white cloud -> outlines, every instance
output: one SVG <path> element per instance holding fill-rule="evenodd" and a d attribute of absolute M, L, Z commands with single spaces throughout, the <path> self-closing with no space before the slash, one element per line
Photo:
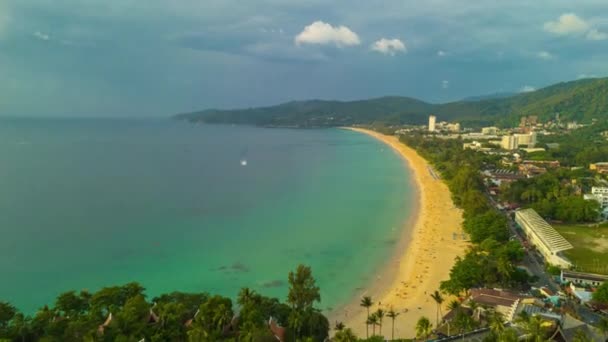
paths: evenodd
<path fill-rule="evenodd" d="M 589 24 L 584 20 L 573 13 L 565 13 L 560 16 L 557 21 L 549 21 L 544 24 L 544 30 L 551 33 L 559 35 L 563 35 L 576 34 L 583 33 L 589 29 Z"/>
<path fill-rule="evenodd" d="M 447 53 L 445 51 L 441 50 L 437 51 L 437 56 L 442 57 L 446 56 Z"/>
<path fill-rule="evenodd" d="M 554 55 L 546 51 L 541 51 L 537 53 L 537 57 L 541 59 L 548 60 L 550 60 L 554 58 Z"/>
<path fill-rule="evenodd" d="M 523 93 L 530 92 L 532 92 L 536 90 L 536 88 L 532 86 L 528 85 L 526 85 L 522 87 L 519 91 Z"/>
<path fill-rule="evenodd" d="M 599 31 L 596 29 L 592 29 L 588 31 L 586 35 L 586 39 L 591 40 L 604 40 L 608 39 L 608 34 L 604 32 Z"/>
<path fill-rule="evenodd" d="M 449 88 L 449 82 L 448 80 L 445 80 L 441 81 L 441 87 L 442 89 L 446 89 Z"/>
<path fill-rule="evenodd" d="M 50 36 L 47 34 L 43 33 L 39 31 L 37 31 L 33 33 L 33 36 L 41 40 L 46 41 L 50 40 Z"/>
<path fill-rule="evenodd" d="M 338 47 L 358 45 L 361 43 L 357 34 L 345 26 L 339 26 L 335 27 L 330 24 L 321 21 L 317 21 L 305 27 L 303 31 L 296 36 L 294 40 L 296 45 L 309 44 L 315 44 L 324 45 L 333 44 Z"/>
<path fill-rule="evenodd" d="M 608 33 L 603 32 L 591 26 L 587 21 L 573 13 L 562 14 L 556 21 L 549 21 L 544 24 L 544 30 L 557 35 L 576 35 L 583 36 L 588 40 L 600 41 L 601 40 L 608 40 Z"/>
<path fill-rule="evenodd" d="M 383 38 L 371 44 L 371 50 L 376 51 L 383 54 L 388 55 L 394 56 L 397 52 L 401 52 L 405 53 L 407 50 L 405 44 L 401 40 L 397 39 L 389 39 Z"/>

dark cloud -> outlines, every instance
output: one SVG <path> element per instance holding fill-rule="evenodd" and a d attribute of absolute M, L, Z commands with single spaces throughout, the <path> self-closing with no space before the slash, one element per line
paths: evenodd
<path fill-rule="evenodd" d="M 573 7 L 571 1 L 466 1 L 436 0 L 336 1 L 253 0 L 245 2 L 233 0 L 133 1 L 27 0 L 5 0 L 0 3 L 0 61 L 2 66 L 0 90 L 5 96 L 4 110 L 14 115 L 164 115 L 207 107 L 235 107 L 265 105 L 289 100 L 310 98 L 351 99 L 388 95 L 408 95 L 431 101 L 448 101 L 471 95 L 520 90 L 527 85 L 539 87 L 558 81 L 574 79 L 581 74 L 603 76 L 608 75 L 608 45 L 604 39 L 608 24 L 605 0 L 583 0 Z M 358 35 L 362 44 L 348 46 L 313 44 L 295 44 L 294 37 L 317 20 L 335 27 L 347 27 Z M 396 53 L 390 58 L 370 50 L 370 46 L 383 38 L 397 38 L 405 43 L 408 53 Z M 574 34 L 555 34 L 570 31 L 567 13 L 572 13 L 585 22 Z M 38 100 L 30 101 L 34 92 Z"/>

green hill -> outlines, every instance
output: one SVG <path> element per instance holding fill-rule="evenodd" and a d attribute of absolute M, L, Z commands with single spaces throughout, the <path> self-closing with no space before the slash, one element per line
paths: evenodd
<path fill-rule="evenodd" d="M 436 114 L 440 120 L 458 121 L 471 126 L 476 126 L 489 124 L 512 125 L 518 122 L 519 118 L 526 115 L 538 115 L 543 121 L 552 118 L 559 112 L 561 119 L 588 122 L 594 119 L 606 119 L 608 115 L 608 77 L 599 79 L 587 79 L 560 83 L 535 91 L 504 97 L 484 99 L 475 101 L 469 99 L 445 104 L 433 104 L 407 97 L 385 97 L 366 100 L 350 101 L 327 101 L 321 100 L 295 101 L 269 107 L 229 110 L 218 110 L 214 109 L 176 115 L 176 118 L 195 122 L 240 124 L 275 127 L 327 127 L 360 124 L 382 123 L 389 124 L 420 124 L 425 123 L 429 114 Z"/>

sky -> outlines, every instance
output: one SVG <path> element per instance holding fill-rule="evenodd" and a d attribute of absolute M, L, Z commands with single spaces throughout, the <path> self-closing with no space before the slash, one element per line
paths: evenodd
<path fill-rule="evenodd" d="M 453 0 L 334 0 L 170 0 L 0 0 L 0 116 L 123 116 L 156 117 L 209 108 L 237 108 L 271 105 L 293 100 L 316 99 L 352 100 L 391 95 L 409 96 L 432 102 L 445 102 L 482 94 L 529 91 L 558 82 L 608 75 L 608 2 L 604 0 L 511 0 L 507 1 Z"/>

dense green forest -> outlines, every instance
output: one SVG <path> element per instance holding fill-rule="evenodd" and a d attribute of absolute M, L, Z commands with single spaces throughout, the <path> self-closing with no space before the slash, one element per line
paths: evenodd
<path fill-rule="evenodd" d="M 483 98 L 479 100 L 466 100 L 442 104 L 433 104 L 407 97 L 386 97 L 355 101 L 326 101 L 322 100 L 296 101 L 268 107 L 227 110 L 219 110 L 213 109 L 190 113 L 178 114 L 176 118 L 195 122 L 240 124 L 277 127 L 326 127 L 347 126 L 359 124 L 368 125 L 379 122 L 388 125 L 421 124 L 426 123 L 429 114 L 437 114 L 440 120 L 457 121 L 469 126 L 475 126 L 495 124 L 509 126 L 516 124 L 521 116 L 530 115 L 537 115 L 543 120 L 553 118 L 557 112 L 565 120 L 573 120 L 581 122 L 589 122 L 593 119 L 606 119 L 608 115 L 608 77 L 599 79 L 587 79 L 556 84 L 533 92 L 522 93 L 511 96 Z"/>

